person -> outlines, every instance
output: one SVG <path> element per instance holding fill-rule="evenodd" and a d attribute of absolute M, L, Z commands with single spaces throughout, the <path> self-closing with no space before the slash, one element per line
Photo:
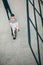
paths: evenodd
<path fill-rule="evenodd" d="M 4 6 L 7 14 L 8 20 L 10 19 L 9 14 L 9 12 L 11 16 L 13 14 L 11 10 L 7 0 L 2 0 Z"/>
<path fill-rule="evenodd" d="M 9 21 L 10 25 L 11 31 L 13 38 L 14 39 L 16 39 L 17 35 L 17 33 L 19 30 L 19 26 L 17 20 L 18 19 L 16 19 L 14 14 L 12 14 L 10 18 L 10 23 Z"/>

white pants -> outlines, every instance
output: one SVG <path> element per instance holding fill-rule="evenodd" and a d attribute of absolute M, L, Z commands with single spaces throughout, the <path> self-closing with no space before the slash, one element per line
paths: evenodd
<path fill-rule="evenodd" d="M 10 23 L 10 27 L 12 28 L 14 34 L 15 28 L 16 28 L 18 32 L 18 22 L 15 23 Z"/>

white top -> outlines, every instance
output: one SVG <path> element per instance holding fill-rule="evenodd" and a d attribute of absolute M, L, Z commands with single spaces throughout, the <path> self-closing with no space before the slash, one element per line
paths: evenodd
<path fill-rule="evenodd" d="M 15 30 L 16 27 L 17 29 L 17 31 L 19 26 L 18 25 L 17 19 L 11 19 L 10 22 L 9 22 L 12 29 Z"/>
<path fill-rule="evenodd" d="M 15 17 L 14 19 L 10 19 L 10 21 L 8 22 L 13 23 L 17 23 L 17 19 Z"/>

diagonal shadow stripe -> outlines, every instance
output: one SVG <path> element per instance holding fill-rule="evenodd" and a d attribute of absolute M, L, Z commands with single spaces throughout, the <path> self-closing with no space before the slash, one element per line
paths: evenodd
<path fill-rule="evenodd" d="M 36 57 L 31 45 L 31 39 L 30 28 L 30 22 L 28 18 L 29 18 L 29 14 L 28 16 L 29 12 L 29 10 L 28 5 L 28 3 L 29 5 L 28 0 L 26 0 L 26 4 L 27 12 L 27 18 L 28 30 L 28 38 L 29 46 L 34 58 L 37 64 L 39 65 L 39 63 Z"/>
<path fill-rule="evenodd" d="M 40 16 L 41 19 L 42 25 L 43 27 L 43 19 L 42 14 L 41 5 L 40 0 L 38 0 L 39 9 L 41 17 Z"/>
<path fill-rule="evenodd" d="M 40 1 L 43 6 L 43 0 L 40 0 Z"/>
<path fill-rule="evenodd" d="M 34 13 L 35 25 L 36 25 L 35 27 L 32 21 L 29 16 L 29 4 L 28 0 L 26 0 L 26 4 L 27 12 L 27 19 L 28 31 L 28 41 L 30 49 L 35 60 L 37 64 L 37 65 L 41 65 L 41 59 L 40 54 L 39 41 L 39 37 L 43 43 L 43 40 L 40 35 L 38 31 L 37 24 L 36 15 L 35 8 L 33 7 Z M 36 32 L 37 39 L 37 43 L 38 55 L 38 59 L 40 60 L 37 60 L 36 56 L 32 48 L 31 43 L 31 34 L 30 25 L 30 21 L 31 23 L 34 28 Z M 34 0 L 33 1 L 33 6 L 35 5 L 34 2 Z"/>
<path fill-rule="evenodd" d="M 34 16 L 35 24 L 37 32 L 36 30 L 36 32 L 37 42 L 37 46 L 38 54 L 39 64 L 41 65 L 41 60 L 40 53 L 39 42 L 39 38 L 37 33 L 38 29 L 37 22 L 36 16 L 36 12 L 33 6 Z M 35 7 L 35 3 L 34 0 L 33 0 L 33 4 Z"/>
<path fill-rule="evenodd" d="M 30 17 L 27 19 L 30 20 L 31 23 L 35 30 L 36 32 L 37 30 L 37 33 L 42 42 L 43 42 L 43 40 L 36 28 L 32 21 Z"/>
<path fill-rule="evenodd" d="M 41 15 L 38 11 L 30 0 L 29 0 L 30 4 L 34 7 L 36 11 L 39 15 L 41 18 Z"/>
<path fill-rule="evenodd" d="M 35 7 L 33 3 L 29 0 L 30 3 L 34 8 L 40 17 L 41 19 L 42 25 L 43 27 L 43 20 L 41 8 L 40 2 L 38 2 L 39 6 L 40 14 L 38 11 Z"/>
<path fill-rule="evenodd" d="M 8 21 L 9 19 L 10 21 L 9 12 L 11 16 L 13 14 L 11 10 L 9 5 L 8 0 L 2 0 L 4 6 L 8 19 Z"/>

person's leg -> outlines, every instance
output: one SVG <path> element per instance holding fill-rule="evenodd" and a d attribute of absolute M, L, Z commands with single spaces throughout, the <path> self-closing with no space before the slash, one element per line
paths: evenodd
<path fill-rule="evenodd" d="M 11 27 L 11 33 L 13 37 L 13 31 Z"/>
<path fill-rule="evenodd" d="M 12 26 L 13 30 L 13 39 L 16 39 L 17 35 L 17 30 L 15 26 L 15 24 L 14 22 Z"/>

